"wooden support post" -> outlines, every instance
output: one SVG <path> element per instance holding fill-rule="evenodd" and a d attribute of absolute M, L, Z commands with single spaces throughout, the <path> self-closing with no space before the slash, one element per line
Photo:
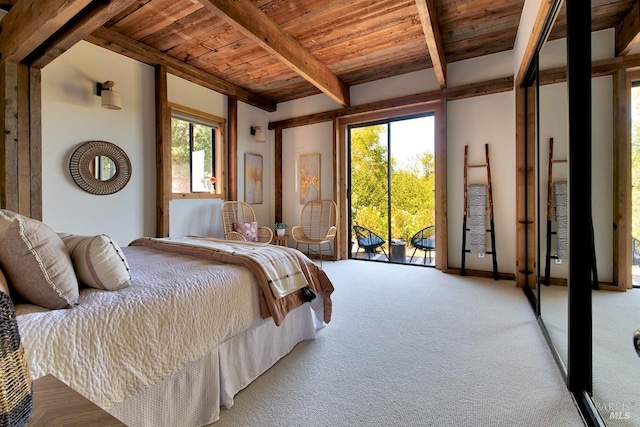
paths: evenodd
<path fill-rule="evenodd" d="M 0 67 L 0 97 L 4 104 L 4 109 L 0 110 L 0 121 L 3 127 L 2 138 L 0 138 L 0 208 L 7 209 L 35 219 L 42 220 L 42 182 L 41 159 L 41 123 L 40 72 L 25 65 L 5 62 Z"/>
<path fill-rule="evenodd" d="M 155 68 L 156 104 L 156 206 L 156 237 L 169 237 L 169 203 L 172 190 L 171 173 L 171 112 L 168 103 L 168 87 L 166 67 L 161 65 Z"/>

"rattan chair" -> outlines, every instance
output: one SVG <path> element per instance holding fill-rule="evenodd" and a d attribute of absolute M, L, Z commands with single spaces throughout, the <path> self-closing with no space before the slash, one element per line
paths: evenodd
<path fill-rule="evenodd" d="M 245 202 L 235 201 L 224 201 L 221 207 L 224 236 L 226 240 L 248 241 L 244 235 L 234 230 L 234 223 L 250 223 L 256 221 L 255 212 L 251 206 Z M 257 226 L 258 242 L 267 244 L 271 242 L 273 238 L 273 232 L 270 227 L 261 226 Z"/>
<path fill-rule="evenodd" d="M 322 247 L 327 245 L 333 260 L 334 258 L 332 244 L 337 232 L 336 225 L 336 214 L 337 210 L 336 203 L 332 200 L 314 200 L 305 204 L 302 210 L 301 215 L 300 225 L 296 226 L 291 229 L 292 238 L 296 241 L 296 249 L 301 244 L 306 245 L 307 249 L 306 255 L 310 257 L 311 253 L 318 255 L 322 266 L 322 253 L 328 251 Z"/>

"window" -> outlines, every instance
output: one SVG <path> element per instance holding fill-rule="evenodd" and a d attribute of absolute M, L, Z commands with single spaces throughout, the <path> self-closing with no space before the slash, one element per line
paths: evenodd
<path fill-rule="evenodd" d="M 219 118 L 178 106 L 172 105 L 171 124 L 171 155 L 172 193 L 185 194 L 222 194 L 223 140 L 222 130 L 224 126 L 224 119 Z"/>

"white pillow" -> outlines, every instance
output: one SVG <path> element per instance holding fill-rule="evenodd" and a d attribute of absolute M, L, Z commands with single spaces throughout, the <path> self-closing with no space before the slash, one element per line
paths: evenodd
<path fill-rule="evenodd" d="M 90 287 L 105 290 L 115 290 L 124 288 L 130 285 L 131 278 L 129 265 L 119 245 L 108 236 L 104 234 L 93 236 L 87 236 L 59 233 L 70 254 L 76 274 L 80 282 Z"/>
<path fill-rule="evenodd" d="M 76 305 L 79 294 L 78 283 L 70 257 L 61 238 L 47 225 L 37 220 L 23 216 L 7 210 L 0 210 L 0 264 L 12 288 L 23 298 L 29 302 L 47 308 L 54 309 L 67 308 Z"/>

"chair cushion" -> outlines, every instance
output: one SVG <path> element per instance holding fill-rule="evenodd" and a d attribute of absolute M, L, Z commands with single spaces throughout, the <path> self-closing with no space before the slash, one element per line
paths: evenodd
<path fill-rule="evenodd" d="M 259 242 L 258 235 L 258 225 L 256 221 L 251 222 L 247 223 L 233 222 L 234 231 L 235 231 L 243 235 L 247 241 L 255 242 Z"/>
<path fill-rule="evenodd" d="M 379 237 L 373 236 L 371 237 L 367 237 L 359 240 L 359 245 L 365 247 L 376 246 L 380 245 L 384 243 Z"/>
<path fill-rule="evenodd" d="M 422 239 L 416 239 L 416 240 L 412 242 L 414 247 L 416 247 L 422 249 L 434 249 L 435 247 L 435 242 L 433 238 L 424 238 Z"/>
<path fill-rule="evenodd" d="M 40 221 L 6 210 L 0 210 L 0 263 L 13 290 L 28 302 L 50 309 L 68 308 L 77 304 L 79 293 L 78 283 L 69 254 L 62 240 L 55 231 Z"/>

